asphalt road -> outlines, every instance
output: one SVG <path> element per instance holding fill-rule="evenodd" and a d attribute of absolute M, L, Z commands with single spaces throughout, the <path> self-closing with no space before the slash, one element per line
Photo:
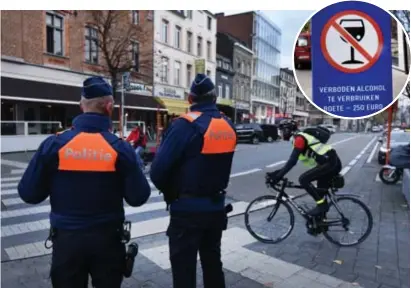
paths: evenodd
<path fill-rule="evenodd" d="M 228 202 L 233 203 L 234 207 L 223 242 L 223 260 L 228 287 L 263 287 L 283 281 L 278 287 L 325 287 L 404 288 L 409 287 L 409 210 L 400 191 L 400 185 L 386 186 L 375 180 L 379 167 L 376 163 L 376 155 L 371 151 L 377 151 L 376 135 L 370 134 L 341 133 L 333 135 L 330 142 L 337 151 L 342 161 L 347 186 L 342 191 L 357 194 L 370 208 L 374 217 L 374 227 L 369 239 L 354 248 L 339 248 L 326 241 L 320 236 L 315 238 L 306 234 L 303 220 L 296 214 L 296 226 L 290 237 L 280 244 L 270 245 L 256 242 L 245 229 L 243 214 L 248 203 L 258 196 L 269 193 L 264 183 L 264 173 L 280 168 L 288 158 L 292 148 L 290 142 L 265 143 L 258 145 L 239 144 L 235 155 L 230 183 L 228 190 Z M 43 245 L 48 226 L 48 202 L 35 206 L 19 203 L 15 188 L 22 173 L 24 164 L 31 155 L 2 155 L 8 165 L 2 165 L 2 287 L 49 287 L 48 276 L 50 250 L 45 250 Z M 152 196 L 146 204 L 139 208 L 126 208 L 127 218 L 133 222 L 132 237 L 137 239 L 141 249 L 133 277 L 126 281 L 126 287 L 170 287 L 170 268 L 168 258 L 167 239 L 164 233 L 168 223 L 168 219 L 161 196 L 153 189 Z M 286 176 L 295 181 L 306 168 L 299 164 Z M 303 197 L 302 202 L 312 203 L 311 197 Z M 303 192 L 292 189 L 288 194 L 295 195 Z M 290 271 L 301 271 L 291 275 Z M 197 276 L 201 281 L 201 273 Z"/>
<path fill-rule="evenodd" d="M 309 99 L 312 100 L 312 71 L 307 69 L 304 69 L 300 70 L 296 70 L 296 74 L 295 75 L 300 85 L 300 88 Z M 406 74 L 400 71 L 393 69 L 393 99 L 399 95 L 403 90 L 405 87 L 408 78 Z"/>

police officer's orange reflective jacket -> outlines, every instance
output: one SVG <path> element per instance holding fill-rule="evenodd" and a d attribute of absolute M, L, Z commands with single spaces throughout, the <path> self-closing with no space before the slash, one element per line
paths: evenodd
<path fill-rule="evenodd" d="M 122 222 L 124 218 L 123 199 L 132 206 L 140 206 L 146 202 L 150 194 L 150 187 L 146 178 L 138 166 L 135 153 L 130 145 L 108 131 L 112 123 L 108 117 L 93 113 L 86 113 L 75 118 L 73 122 L 73 128 L 48 138 L 42 143 L 31 161 L 18 186 L 19 195 L 26 202 L 32 204 L 40 203 L 50 196 L 51 211 L 50 216 L 51 225 L 56 228 L 67 229 L 78 229 L 109 222 Z"/>
<path fill-rule="evenodd" d="M 173 202 L 170 207 L 171 210 L 207 210 L 224 209 L 224 197 L 221 198 L 217 205 L 210 200 L 210 196 L 224 190 L 228 185 L 234 151 L 236 146 L 236 135 L 234 127 L 230 120 L 219 112 L 215 104 L 197 104 L 192 106 L 190 112 L 173 122 L 165 135 L 151 167 L 151 180 L 161 192 L 176 191 L 181 195 L 191 195 L 200 197 L 185 197 Z"/>

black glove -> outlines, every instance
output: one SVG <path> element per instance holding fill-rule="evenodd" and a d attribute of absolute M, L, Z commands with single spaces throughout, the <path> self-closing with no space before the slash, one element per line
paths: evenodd
<path fill-rule="evenodd" d="M 275 171 L 266 173 L 266 184 L 269 184 L 273 186 L 277 184 L 281 178 L 278 178 L 277 173 L 278 175 L 279 170 L 277 170 Z"/>

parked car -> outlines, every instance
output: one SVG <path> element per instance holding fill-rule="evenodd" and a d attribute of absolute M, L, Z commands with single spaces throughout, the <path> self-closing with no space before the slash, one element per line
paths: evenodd
<path fill-rule="evenodd" d="M 239 142 L 246 142 L 254 144 L 259 144 L 260 141 L 264 141 L 264 134 L 263 130 L 259 124 L 253 123 L 250 123 L 246 124 L 237 124 L 236 126 L 237 140 Z"/>
<path fill-rule="evenodd" d="M 262 128 L 263 132 L 263 141 L 270 142 L 270 143 L 277 140 L 279 137 L 278 132 L 278 128 L 276 125 L 270 124 L 261 124 L 260 127 Z"/>
<path fill-rule="evenodd" d="M 392 131 L 391 133 L 390 150 L 395 147 L 396 147 L 410 143 L 410 135 L 409 131 L 400 130 L 398 131 Z M 387 144 L 387 138 L 383 137 L 385 138 L 378 140 L 382 143 L 379 150 L 378 157 L 378 162 L 380 165 L 384 165 L 386 160 Z"/>
<path fill-rule="evenodd" d="M 371 129 L 372 132 L 380 132 L 381 131 L 379 126 L 373 126 Z"/>
<path fill-rule="evenodd" d="M 311 65 L 311 34 L 307 32 L 305 32 L 300 34 L 295 45 L 294 56 L 294 65 L 296 69 L 300 69 L 304 66 L 306 66 L 310 67 Z"/>
<path fill-rule="evenodd" d="M 321 126 L 328 129 L 331 133 L 332 134 L 336 133 L 337 128 L 336 127 L 335 125 L 329 124 L 321 124 L 323 125 L 319 125 Z"/>

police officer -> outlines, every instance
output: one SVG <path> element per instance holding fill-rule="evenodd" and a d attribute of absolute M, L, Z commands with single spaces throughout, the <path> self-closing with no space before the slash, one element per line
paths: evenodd
<path fill-rule="evenodd" d="M 334 176 L 338 175 L 342 168 L 340 159 L 335 149 L 330 145 L 326 144 L 331 134 L 328 129 L 318 126 L 319 127 L 307 128 L 302 132 L 298 132 L 293 139 L 293 150 L 287 162 L 283 168 L 273 172 L 267 173 L 267 180 L 270 184 L 274 185 L 292 169 L 296 165 L 299 160 L 310 169 L 302 174 L 299 178 L 300 183 L 316 202 L 317 205 L 308 213 L 314 216 L 320 215 L 328 210 L 328 205 L 322 191 L 316 189 L 312 182 L 317 181 L 317 188 L 329 188 L 330 181 Z"/>
<path fill-rule="evenodd" d="M 204 288 L 220 288 L 225 287 L 225 283 L 221 259 L 221 245 L 222 231 L 227 228 L 227 216 L 225 212 L 225 196 L 224 190 L 228 185 L 234 151 L 236 144 L 236 134 L 232 123 L 217 110 L 215 88 L 213 83 L 206 75 L 198 74 L 192 84 L 189 96 L 190 112 L 173 121 L 166 133 L 156 155 L 151 167 L 151 179 L 157 188 L 164 193 L 165 200 L 170 206 L 170 222 L 167 232 L 169 239 L 170 258 L 172 269 L 174 288 L 196 288 L 196 275 L 197 253 L 199 253 L 203 271 Z"/>
<path fill-rule="evenodd" d="M 130 206 L 139 206 L 144 204 L 150 196 L 150 185 L 138 166 L 135 152 L 129 144 L 109 132 L 114 101 L 111 86 L 100 77 L 91 77 L 84 81 L 80 105 L 84 113 L 73 120 L 73 128 L 58 135 L 50 136 L 41 144 L 27 168 L 18 186 L 19 195 L 26 203 L 37 204 L 50 197 L 51 211 L 50 216 L 51 228 L 51 238 L 53 245 L 51 272 L 52 287 L 88 287 L 88 274 L 91 275 L 93 286 L 97 288 L 108 287 L 113 288 L 121 286 L 125 263 L 125 244 L 121 244 L 122 228 L 125 219 L 123 197 Z"/>

